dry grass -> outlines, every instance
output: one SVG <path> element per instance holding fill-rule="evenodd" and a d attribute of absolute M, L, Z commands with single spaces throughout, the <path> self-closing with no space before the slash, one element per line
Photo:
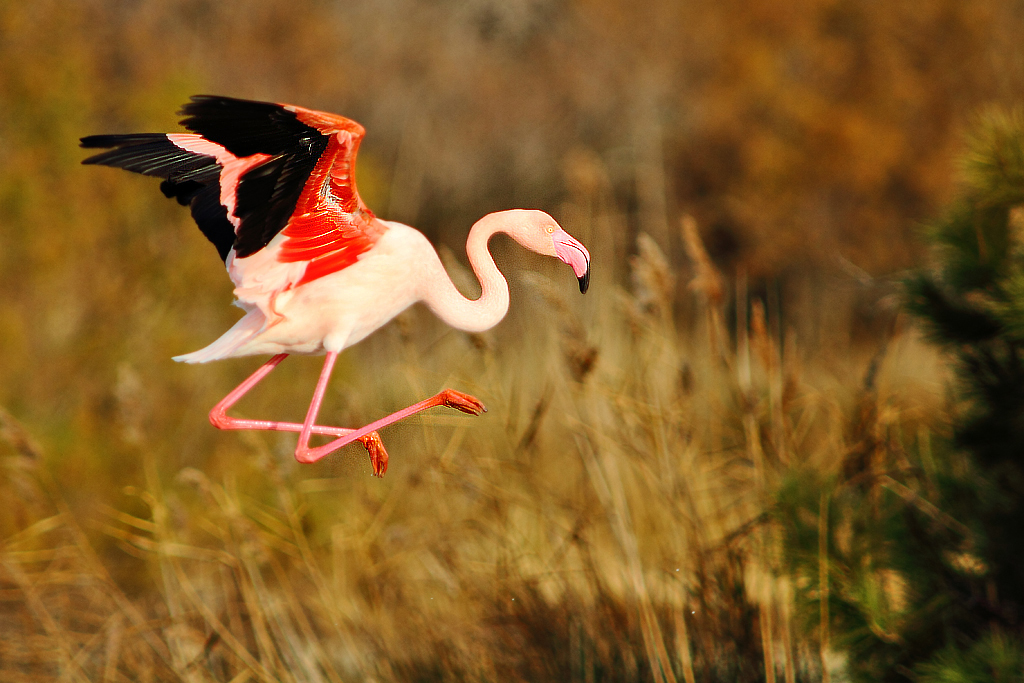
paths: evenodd
<path fill-rule="evenodd" d="M 145 475 L 120 501 L 71 510 L 49 473 L 61 461 L 41 452 L 11 417 L 5 417 L 4 498 L 13 501 L 0 558 L 0 676 L 5 680 L 380 680 L 664 681 L 727 680 L 804 680 L 820 676 L 819 632 L 795 619 L 795 579 L 782 571 L 778 541 L 765 507 L 785 476 L 801 471 L 836 475 L 867 431 L 877 435 L 897 428 L 912 433 L 938 414 L 936 357 L 907 332 L 889 332 L 880 350 L 843 347 L 804 350 L 739 282 L 726 282 L 705 257 L 692 222 L 683 225 L 693 265 L 690 294 L 677 280 L 654 241 L 642 236 L 629 294 L 598 274 L 586 300 L 541 272 L 513 278 L 519 311 L 496 332 L 472 337 L 448 331 L 416 309 L 352 354 L 352 401 L 371 406 L 399 405 L 448 384 L 481 394 L 491 411 L 478 420 L 437 413 L 386 432 L 394 464 L 383 484 L 364 476 L 369 466 L 348 451 L 323 466 L 302 469 L 289 460 L 289 437 L 232 434 L 245 448 L 211 460 L 206 473 L 188 466 L 169 478 L 143 428 L 131 433 Z M 142 389 L 125 380 L 120 411 L 128 411 Z M 683 305 L 691 312 L 689 330 L 676 331 L 673 312 Z M 595 264 L 609 260 L 608 243 L 595 232 Z"/>

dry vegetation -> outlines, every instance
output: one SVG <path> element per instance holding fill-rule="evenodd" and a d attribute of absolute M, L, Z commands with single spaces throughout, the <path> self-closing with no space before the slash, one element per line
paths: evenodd
<path fill-rule="evenodd" d="M 244 447 L 163 479 L 147 436 L 132 435 L 145 475 L 119 507 L 100 503 L 86 520 L 74 514 L 46 473 L 45 458 L 9 418 L 6 495 L 21 500 L 17 532 L 4 545 L 5 675 L 63 672 L 74 679 L 230 680 L 237 676 L 276 680 L 758 680 L 765 656 L 787 677 L 815 678 L 821 660 L 815 632 L 795 618 L 794 588 L 783 573 L 774 526 L 761 514 L 766 497 L 794 467 L 829 476 L 868 436 L 894 442 L 878 448 L 887 462 L 903 431 L 912 445 L 938 410 L 937 359 L 910 334 L 897 334 L 877 357 L 855 352 L 809 358 L 791 335 L 784 354 L 758 302 L 735 350 L 724 324 L 720 275 L 703 269 L 697 293 L 702 321 L 684 342 L 672 327 L 672 275 L 654 244 L 645 237 L 633 267 L 637 282 L 634 296 L 607 286 L 582 318 L 573 312 L 579 301 L 543 275 L 523 277 L 517 293 L 532 314 L 516 316 L 501 333 L 473 338 L 443 331 L 422 312 L 407 315 L 363 353 L 340 395 L 366 405 L 397 405 L 443 383 L 481 392 L 492 410 L 481 421 L 436 414 L 388 433 L 396 464 L 383 485 L 366 478 L 368 466 L 351 453 L 323 466 L 302 469 L 290 461 L 288 439 L 244 438 Z M 124 556 L 99 558 L 91 534 L 113 539 Z M 391 358 L 382 383 L 376 357 Z M 128 394 L 122 412 L 144 398 Z"/>
<path fill-rule="evenodd" d="M 850 524 L 864 512 L 813 500 L 794 514 L 814 533 L 795 546 L 777 509 L 793 486 L 829 492 L 867 472 L 915 506 L 924 500 L 892 472 L 927 469 L 930 445 L 947 428 L 946 368 L 898 313 L 888 273 L 913 261 L 912 228 L 947 197 L 962 118 L 980 103 L 1016 98 L 1024 83 L 1019 6 L 995 0 L 868 3 L 804 0 L 784 11 L 766 2 L 315 2 L 300 12 L 284 1 L 140 3 L 0 0 L 0 501 L 0 680 L 146 681 L 705 681 L 818 680 L 844 670 L 845 642 L 830 641 L 831 625 L 855 621 L 882 640 L 900 620 L 908 586 L 890 566 L 843 566 Z M 442 246 L 457 282 L 469 282 L 460 247 L 471 220 L 488 211 L 522 204 L 547 208 L 592 250 L 596 272 L 590 294 L 581 299 L 566 271 L 497 242 L 497 260 L 513 282 L 513 312 L 494 332 L 472 337 L 450 331 L 416 308 L 341 359 L 324 414 L 333 424 L 360 424 L 449 385 L 479 395 L 491 411 L 479 420 L 437 412 L 384 432 L 393 460 L 386 480 L 373 480 L 358 448 L 305 468 L 290 460 L 294 437 L 219 433 L 207 425 L 205 411 L 254 367 L 245 361 L 182 368 L 168 358 L 206 344 L 232 321 L 229 286 L 208 243 L 148 180 L 80 166 L 79 135 L 174 128 L 176 106 L 197 91 L 301 103 L 354 116 L 371 130 L 359 163 L 362 192 L 378 214 L 419 225 Z M 242 414 L 300 417 L 319 367 L 314 360 L 293 359 L 238 408 Z M 835 567 L 852 614 L 832 614 L 818 588 L 821 568 Z"/>

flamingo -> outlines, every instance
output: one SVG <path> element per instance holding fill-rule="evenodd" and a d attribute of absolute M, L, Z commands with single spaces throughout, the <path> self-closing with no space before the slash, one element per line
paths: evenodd
<path fill-rule="evenodd" d="M 516 209 L 490 213 L 474 223 L 467 237 L 467 255 L 483 291 L 477 300 L 466 299 L 455 287 L 426 237 L 410 226 L 377 218 L 358 196 L 354 175 L 356 155 L 366 130 L 346 117 L 291 105 L 200 94 L 179 110 L 186 133 L 98 135 L 81 138 L 82 148 L 109 150 L 87 157 L 82 163 L 115 167 L 163 179 L 160 188 L 166 196 L 190 207 L 194 221 L 217 250 L 234 285 L 235 302 L 246 314 L 216 341 L 198 351 L 174 357 L 179 362 L 200 363 L 243 356 L 272 354 L 271 358 L 212 408 L 208 419 L 218 429 L 288 431 L 300 434 L 294 454 L 299 463 L 312 463 L 356 440 L 367 450 L 374 476 L 382 477 L 387 470 L 388 454 L 377 430 L 431 407 L 446 406 L 474 416 L 487 410 L 476 397 L 450 389 L 356 429 L 319 425 L 316 421 L 338 353 L 362 340 L 416 302 L 422 302 L 448 325 L 471 333 L 487 330 L 502 320 L 509 307 L 509 286 L 487 250 L 490 237 L 504 232 L 528 250 L 560 259 L 573 268 L 582 294 L 589 286 L 590 258 L 587 249 L 543 211 Z M 303 423 L 236 418 L 226 412 L 291 354 L 326 356 Z M 334 438 L 317 448 L 308 444 L 314 433 Z"/>

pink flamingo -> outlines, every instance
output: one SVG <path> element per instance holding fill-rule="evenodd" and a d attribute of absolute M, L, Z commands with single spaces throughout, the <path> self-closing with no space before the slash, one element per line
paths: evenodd
<path fill-rule="evenodd" d="M 486 410 L 478 398 L 450 389 L 355 430 L 318 425 L 316 420 L 337 355 L 374 332 L 412 304 L 421 301 L 450 326 L 474 333 L 492 328 L 505 316 L 509 305 L 508 285 L 488 252 L 488 239 L 503 232 L 531 251 L 561 259 L 572 267 L 583 293 L 589 286 L 590 260 L 588 250 L 542 211 L 512 210 L 488 214 L 473 225 L 467 239 L 467 255 L 483 291 L 478 300 L 465 299 L 454 286 L 427 238 L 410 226 L 377 218 L 361 201 L 353 179 L 356 154 L 365 131 L 358 123 L 343 117 L 291 105 L 250 101 L 218 96 L 196 96 L 180 110 L 187 133 L 88 136 L 80 141 L 83 147 L 109 149 L 82 162 L 116 167 L 160 178 L 163 194 L 191 207 L 192 216 L 205 236 L 216 246 L 234 284 L 235 302 L 246 314 L 218 340 L 198 351 L 174 359 L 192 364 L 255 354 L 275 355 L 210 410 L 210 422 L 218 428 L 291 431 L 300 433 L 294 457 L 309 464 L 358 439 L 367 450 L 375 476 L 384 476 L 389 456 L 376 430 L 433 406 L 447 406 L 475 416 Z M 303 424 L 227 416 L 227 411 L 290 354 L 327 355 Z M 336 437 L 320 447 L 308 446 L 313 433 Z"/>

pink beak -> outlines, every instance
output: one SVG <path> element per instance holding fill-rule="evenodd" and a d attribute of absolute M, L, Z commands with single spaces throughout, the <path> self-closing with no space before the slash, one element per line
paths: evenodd
<path fill-rule="evenodd" d="M 578 279 L 581 293 L 585 293 L 589 287 L 590 273 L 590 255 L 586 248 L 579 242 L 562 229 L 558 229 L 553 235 L 556 256 L 565 263 L 571 266 Z"/>

